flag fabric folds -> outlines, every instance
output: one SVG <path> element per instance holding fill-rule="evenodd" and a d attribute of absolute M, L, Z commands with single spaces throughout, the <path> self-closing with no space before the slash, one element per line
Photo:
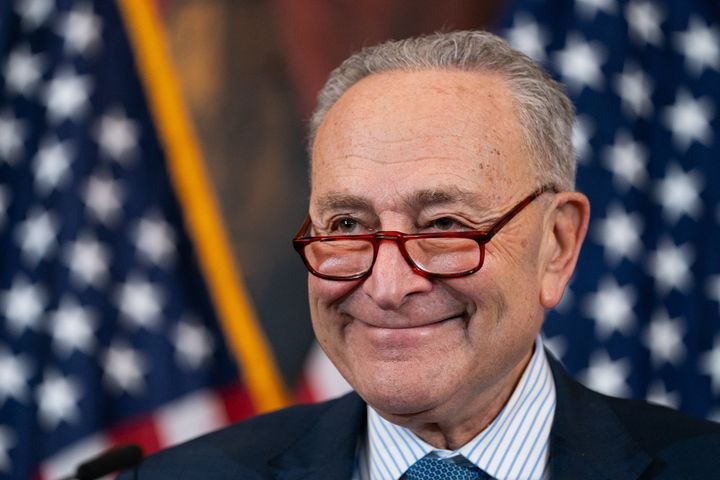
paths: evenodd
<path fill-rule="evenodd" d="M 260 411 L 282 405 L 283 399 L 279 381 L 232 265 L 192 137 L 178 102 L 178 89 L 170 73 L 150 1 L 14 0 L 0 4 L 0 479 L 59 478 L 72 472 L 77 463 L 113 444 L 129 441 L 141 443 L 147 453 Z"/>
<path fill-rule="evenodd" d="M 593 211 L 588 235 L 573 282 L 558 310 L 549 313 L 545 328 L 548 343 L 573 374 L 593 388 L 614 395 L 636 397 L 682 409 L 699 416 L 720 419 L 720 203 L 720 51 L 720 9 L 712 2 L 696 0 L 612 0 L 542 1 L 522 0 L 512 2 L 500 32 L 515 46 L 543 64 L 568 90 L 578 111 L 573 140 L 579 157 L 578 188 L 590 197 Z"/>

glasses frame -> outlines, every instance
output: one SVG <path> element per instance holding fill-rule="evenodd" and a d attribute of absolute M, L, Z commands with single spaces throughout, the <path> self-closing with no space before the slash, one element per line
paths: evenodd
<path fill-rule="evenodd" d="M 304 264 L 310 273 L 319 278 L 336 281 L 348 281 L 357 280 L 367 277 L 372 271 L 377 258 L 379 247 L 382 241 L 395 241 L 404 259 L 415 273 L 427 278 L 456 278 L 470 275 L 480 270 L 484 262 L 486 244 L 508 223 L 519 213 L 537 198 L 547 192 L 558 193 L 557 188 L 552 185 L 545 185 L 523 199 L 486 230 L 476 230 L 457 232 L 442 232 L 407 234 L 395 231 L 380 231 L 372 234 L 346 235 L 304 236 L 312 224 L 311 216 L 307 215 L 302 225 L 292 240 L 293 246 L 300 256 Z M 478 265 L 474 268 L 457 273 L 441 274 L 430 272 L 417 265 L 406 249 L 405 243 L 410 240 L 427 239 L 433 238 L 462 238 L 474 240 L 478 245 L 480 250 Z M 366 271 L 350 276 L 337 276 L 324 274 L 314 269 L 309 263 L 304 252 L 305 248 L 313 242 L 331 242 L 343 240 L 364 240 L 370 242 L 373 247 L 373 259 Z"/>

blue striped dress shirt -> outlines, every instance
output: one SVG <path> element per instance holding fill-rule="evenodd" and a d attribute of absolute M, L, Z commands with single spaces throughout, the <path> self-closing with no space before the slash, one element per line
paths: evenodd
<path fill-rule="evenodd" d="M 540 337 L 537 338 L 533 355 L 509 401 L 500 413 L 487 428 L 462 447 L 454 451 L 437 449 L 422 440 L 408 429 L 390 423 L 368 406 L 368 434 L 359 444 L 356 469 L 354 479 L 359 480 L 398 480 L 413 463 L 432 452 L 443 458 L 461 455 L 497 480 L 548 479 L 549 438 L 556 402 L 555 386 Z"/>

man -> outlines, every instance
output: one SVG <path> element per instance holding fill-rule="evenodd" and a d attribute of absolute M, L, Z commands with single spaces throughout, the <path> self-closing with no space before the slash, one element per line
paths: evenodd
<path fill-rule="evenodd" d="M 485 32 L 457 32 L 383 44 L 355 54 L 334 72 L 321 93 L 311 128 L 312 184 L 309 213 L 294 242 L 309 270 L 309 298 L 313 326 L 319 343 L 357 393 L 321 405 L 296 407 L 251 420 L 149 458 L 139 469 L 139 478 L 315 478 L 319 479 L 540 478 L 564 479 L 709 478 L 720 473 L 720 426 L 648 404 L 605 397 L 576 384 L 544 350 L 539 335 L 545 311 L 557 305 L 572 274 L 588 224 L 589 206 L 586 196 L 574 191 L 575 160 L 571 142 L 573 108 L 560 87 L 527 58 L 498 38 Z"/>

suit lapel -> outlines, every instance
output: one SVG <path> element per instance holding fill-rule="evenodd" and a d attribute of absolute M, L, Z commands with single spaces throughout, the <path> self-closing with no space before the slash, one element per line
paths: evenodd
<path fill-rule="evenodd" d="M 548 358 L 553 374 L 557 391 L 557 402 L 553 427 L 551 432 L 550 475 L 551 479 L 562 479 L 569 478 L 626 480 L 637 479 L 652 461 L 651 457 L 633 440 L 609 406 L 604 397 L 587 389 L 569 377 L 557 360 L 548 352 Z"/>
<path fill-rule="evenodd" d="M 602 396 L 587 389 L 569 377 L 557 360 L 548 351 L 548 358 L 553 374 L 557 391 L 557 402 L 551 435 L 550 478 L 555 479 L 618 480 L 636 480 L 648 467 L 653 459 L 631 437 Z M 333 403 L 331 407 L 310 424 L 308 429 L 270 462 L 271 470 L 276 480 L 323 480 L 331 478 L 351 478 L 354 470 L 357 441 L 363 436 L 366 425 L 366 414 L 365 403 L 354 392 Z"/>
<path fill-rule="evenodd" d="M 357 442 L 364 434 L 366 418 L 365 403 L 353 392 L 340 399 L 314 421 L 303 434 L 270 462 L 271 469 L 277 480 L 318 479 L 351 478 L 355 467 L 355 458 Z"/>

